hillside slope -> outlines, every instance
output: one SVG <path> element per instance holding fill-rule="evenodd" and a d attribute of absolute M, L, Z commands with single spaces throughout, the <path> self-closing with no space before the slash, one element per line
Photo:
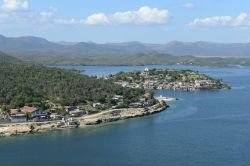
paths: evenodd
<path fill-rule="evenodd" d="M 111 102 L 114 95 L 123 95 L 128 102 L 132 102 L 137 100 L 140 95 L 144 93 L 143 90 L 136 90 L 125 88 L 115 85 L 109 81 L 101 80 L 91 77 L 84 75 L 78 71 L 49 68 L 41 66 L 18 63 L 14 63 L 0 60 L 0 106 L 6 105 L 12 108 L 21 107 L 25 105 L 31 105 L 42 106 L 47 101 L 48 101 L 62 105 L 72 105 L 90 103 L 99 102 L 109 107 Z"/>
<path fill-rule="evenodd" d="M 20 62 L 20 60 L 16 58 L 6 54 L 0 51 L 0 61 L 13 62 Z"/>
<path fill-rule="evenodd" d="M 174 65 L 178 64 L 189 65 L 216 66 L 243 65 L 250 65 L 250 43 L 233 43 L 229 44 L 202 42 L 192 42 L 194 43 L 176 41 L 165 44 L 146 44 L 138 42 L 116 43 L 99 44 L 90 42 L 83 42 L 75 43 L 61 42 L 59 43 L 51 42 L 45 39 L 36 37 L 25 37 L 11 38 L 0 35 L 0 51 L 3 51 L 13 56 L 26 62 L 50 65 L 143 65 L 147 64 Z"/>

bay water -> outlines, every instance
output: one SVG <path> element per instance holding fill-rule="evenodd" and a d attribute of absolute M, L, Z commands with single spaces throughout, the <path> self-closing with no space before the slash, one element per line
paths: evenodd
<path fill-rule="evenodd" d="M 232 86 L 232 90 L 221 90 L 185 92 L 176 91 L 160 90 L 156 91 L 156 96 L 160 95 L 179 98 L 180 100 L 169 103 L 170 108 L 158 114 L 143 117 L 83 128 L 49 132 L 40 134 L 0 138 L 0 166 L 66 166 L 70 165 L 74 166 L 97 166 L 101 165 L 114 166 L 132 166 L 136 165 L 151 166 L 250 166 L 250 68 L 237 66 L 229 68 L 215 68 L 188 66 L 146 66 L 149 68 L 164 68 L 193 69 L 217 78 L 221 78 Z M 61 66 L 61 68 L 82 70 L 85 74 L 99 76 L 103 75 L 114 74 L 121 71 L 143 70 L 145 66 Z"/>

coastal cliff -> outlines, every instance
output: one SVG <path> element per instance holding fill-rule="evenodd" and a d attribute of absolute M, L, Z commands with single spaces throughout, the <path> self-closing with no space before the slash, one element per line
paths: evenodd
<path fill-rule="evenodd" d="M 117 109 L 106 111 L 96 114 L 78 118 L 76 119 L 79 120 L 81 124 L 88 125 L 92 125 L 102 123 L 115 121 L 125 119 L 139 117 L 156 113 L 160 112 L 166 109 L 167 107 L 167 105 L 162 104 L 158 103 L 150 107 L 142 108 L 131 108 Z"/>

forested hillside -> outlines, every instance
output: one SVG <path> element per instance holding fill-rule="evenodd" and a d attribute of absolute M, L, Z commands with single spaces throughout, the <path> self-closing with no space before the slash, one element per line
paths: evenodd
<path fill-rule="evenodd" d="M 108 105 L 111 101 L 114 94 L 123 95 L 128 102 L 132 102 L 137 100 L 140 95 L 143 94 L 143 90 L 137 89 L 128 89 L 114 84 L 108 81 L 101 80 L 81 74 L 79 71 L 70 71 L 61 69 L 49 68 L 41 66 L 16 63 L 0 60 L 0 106 L 6 105 L 13 108 L 17 107 L 21 107 L 27 104 L 38 105 L 43 105 L 45 101 L 49 100 L 50 102 L 57 103 L 63 105 L 71 105 L 96 102 L 104 103 Z"/>
<path fill-rule="evenodd" d="M 123 55 L 108 55 L 104 54 L 101 56 L 76 57 L 70 56 L 58 56 L 54 54 L 37 54 L 33 55 L 26 53 L 25 55 L 17 54 L 16 53 L 16 57 L 20 58 L 25 62 L 41 64 L 52 65 L 107 65 L 111 66 L 124 65 L 179 65 L 177 64 L 184 65 L 195 65 L 199 66 L 222 67 L 227 67 L 233 65 L 237 65 L 250 66 L 250 58 L 237 58 L 231 57 L 233 58 L 211 57 L 205 57 L 183 56 L 175 56 L 167 54 L 160 54 L 156 53 L 148 54 Z"/>
<path fill-rule="evenodd" d="M 5 61 L 12 62 L 16 62 L 20 61 L 20 60 L 14 57 L 8 55 L 0 51 L 0 60 L 1 62 Z"/>

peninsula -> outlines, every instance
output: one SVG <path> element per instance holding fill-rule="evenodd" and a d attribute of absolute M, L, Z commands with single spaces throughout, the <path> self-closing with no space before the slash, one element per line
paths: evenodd
<path fill-rule="evenodd" d="M 190 91 L 206 89 L 210 90 L 215 89 L 230 89 L 230 86 L 221 80 L 216 79 L 204 74 L 200 74 L 198 71 L 188 70 L 161 69 L 151 69 L 145 68 L 145 71 L 135 71 L 124 73 L 126 72 L 120 72 L 114 75 L 106 76 L 101 78 L 105 80 L 110 80 L 114 83 L 122 86 L 137 89 L 135 88 L 152 89 L 166 89 L 177 90 Z"/>
<path fill-rule="evenodd" d="M 0 52 L 0 127 L 0 136 L 16 135 L 44 130 L 68 128 L 100 123 L 146 115 L 164 110 L 167 106 L 164 102 L 160 101 L 155 98 L 153 93 L 149 93 L 142 89 L 134 89 L 118 85 L 109 80 L 103 80 L 85 75 L 78 71 L 53 68 L 37 65 L 23 63 L 14 58 Z"/>
<path fill-rule="evenodd" d="M 55 68 L 50 68 L 43 66 L 23 63 L 3 53 L 0 53 L 0 83 L 1 87 L 0 92 L 0 136 L 8 136 L 29 133 L 34 133 L 66 128 L 83 127 L 87 125 L 91 125 L 147 115 L 163 111 L 169 106 L 166 103 L 175 99 L 164 97 L 155 97 L 152 91 L 146 89 L 167 89 L 182 90 L 211 89 L 227 89 L 231 87 L 221 81 L 203 74 L 190 70 L 180 70 L 146 69 L 143 71 L 135 71 L 126 73 L 122 72 L 115 75 L 111 75 L 99 78 L 87 76 L 76 70 L 67 70 Z"/>

